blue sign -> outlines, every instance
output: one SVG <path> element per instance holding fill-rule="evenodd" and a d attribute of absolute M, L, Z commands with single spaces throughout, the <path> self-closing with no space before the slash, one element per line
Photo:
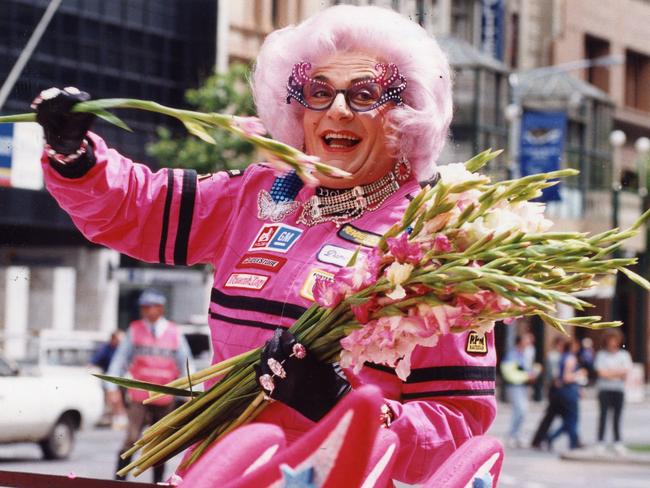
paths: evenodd
<path fill-rule="evenodd" d="M 504 45 L 505 31 L 504 27 L 505 11 L 505 7 L 504 0 L 481 0 L 481 50 L 496 59 L 500 60 L 504 60 Z"/>
<path fill-rule="evenodd" d="M 525 111 L 522 117 L 520 148 L 520 167 L 522 176 L 559 170 L 562 156 L 566 130 L 566 112 Z M 561 200 L 558 184 L 544 190 L 540 201 L 554 201 Z"/>
<path fill-rule="evenodd" d="M 12 152 L 13 134 L 14 124 L 0 124 L 0 168 L 10 169 L 12 160 Z"/>

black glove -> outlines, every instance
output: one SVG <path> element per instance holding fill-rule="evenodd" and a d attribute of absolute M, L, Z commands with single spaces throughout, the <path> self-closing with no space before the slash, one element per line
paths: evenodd
<path fill-rule="evenodd" d="M 297 343 L 296 338 L 286 329 L 278 328 L 271 339 L 266 342 L 261 354 L 261 361 L 254 366 L 258 383 L 271 398 L 282 402 L 296 410 L 309 419 L 316 422 L 329 412 L 336 403 L 352 389 L 338 363 L 326 363 L 318 360 L 301 345 Z M 273 386 L 271 392 L 269 386 Z"/>
<path fill-rule="evenodd" d="M 81 102 L 90 100 L 90 95 L 73 87 L 69 87 L 62 90 L 55 88 L 50 88 L 41 92 L 32 103 L 32 108 L 36 109 L 36 120 L 43 128 L 46 141 L 57 153 L 64 155 L 70 155 L 79 150 L 88 131 L 96 116 L 91 113 L 81 112 L 77 113 L 71 111 L 74 105 Z"/>

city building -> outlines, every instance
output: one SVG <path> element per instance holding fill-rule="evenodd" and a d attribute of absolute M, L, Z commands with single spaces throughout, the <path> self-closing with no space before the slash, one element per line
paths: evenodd
<path fill-rule="evenodd" d="M 612 58 L 613 64 L 606 66 L 594 66 L 571 74 L 596 87 L 613 101 L 613 118 L 610 133 L 603 131 L 598 134 L 599 145 L 612 144 L 614 151 L 614 164 L 610 172 L 598 174 L 603 165 L 592 162 L 593 173 L 601 184 L 590 193 L 584 219 L 590 222 L 600 222 L 601 226 L 616 224 L 625 227 L 648 206 L 648 166 L 650 160 L 650 49 L 647 26 L 650 22 L 650 2 L 646 0 L 603 0 L 598 2 L 598 9 L 589 0 L 555 0 L 555 30 L 551 45 L 553 63 L 560 64 L 580 59 Z M 600 307 L 605 316 L 623 320 L 627 346 L 635 361 L 650 364 L 650 337 L 647 324 L 650 318 L 648 294 L 625 279 L 618 278 L 613 299 L 602 303 Z M 622 251 L 640 258 L 639 270 L 646 278 L 650 273 L 650 265 L 647 248 L 647 233 L 643 233 Z"/>
<path fill-rule="evenodd" d="M 119 324 L 123 327 L 137 314 L 136 298 L 141 288 L 154 285 L 165 291 L 170 298 L 169 311 L 173 319 L 186 322 L 191 315 L 207 311 L 206 273 L 201 269 L 164 269 L 142 265 L 127 257 L 87 242 L 44 189 L 38 162 L 42 138 L 37 128 L 16 124 L 0 127 L 0 207 L 0 347 L 8 357 L 22 357 L 29 337 L 42 329 L 105 331 L 106 335 Z M 150 99 L 172 106 L 184 106 L 183 92 L 213 72 L 216 56 L 217 4 L 210 0 L 183 2 L 172 0 L 63 0 L 51 20 L 0 112 L 4 115 L 29 111 L 30 102 L 40 90 L 53 86 L 76 86 L 91 93 L 94 98 L 119 97 Z M 46 0 L 3 0 L 0 17 L 0 73 L 9 74 L 50 2 Z M 171 122 L 144 112 L 126 111 L 119 114 L 134 132 L 128 132 L 101 122 L 96 127 L 109 144 L 136 160 L 157 165 L 145 152 L 146 144 L 154 140 L 156 126 Z"/>

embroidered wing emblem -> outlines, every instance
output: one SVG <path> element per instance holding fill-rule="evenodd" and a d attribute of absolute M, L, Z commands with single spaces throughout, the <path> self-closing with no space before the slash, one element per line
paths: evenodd
<path fill-rule="evenodd" d="M 258 193 L 258 218 L 262 220 L 270 220 L 273 222 L 280 222 L 287 216 L 296 211 L 300 207 L 301 203 L 296 201 L 274 202 L 269 192 L 262 190 Z"/>

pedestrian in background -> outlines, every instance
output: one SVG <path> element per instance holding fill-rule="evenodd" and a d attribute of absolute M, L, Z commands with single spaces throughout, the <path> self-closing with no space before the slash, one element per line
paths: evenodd
<path fill-rule="evenodd" d="M 553 340 L 551 350 L 546 354 L 544 366 L 544 380 L 547 386 L 548 396 L 548 402 L 544 416 L 540 422 L 530 446 L 539 450 L 547 439 L 549 430 L 555 418 L 560 415 L 560 407 L 557 394 L 560 383 L 560 362 L 567 340 L 562 336 L 556 336 Z"/>
<path fill-rule="evenodd" d="M 150 289 L 144 291 L 139 299 L 141 319 L 131 323 L 125 338 L 120 344 L 113 357 L 108 372 L 112 376 L 124 376 L 127 370 L 134 379 L 160 384 L 169 383 L 185 373 L 187 361 L 191 361 L 190 349 L 178 326 L 164 317 L 166 300 L 164 295 L 156 290 Z M 156 422 L 174 409 L 174 397 L 166 396 L 146 405 L 142 403 L 149 396 L 147 392 L 135 389 L 129 389 L 127 411 L 128 422 L 126 438 L 119 453 L 126 451 L 137 441 L 145 427 Z M 122 398 L 117 385 L 109 384 L 109 399 L 115 412 L 123 411 Z M 153 467 L 154 483 L 162 481 L 164 474 L 164 463 Z M 117 471 L 131 463 L 131 456 L 124 459 L 118 456 Z M 116 475 L 115 479 L 122 480 L 126 478 Z"/>
<path fill-rule="evenodd" d="M 539 371 L 530 360 L 529 348 L 534 344 L 534 336 L 530 333 L 525 333 L 516 337 L 514 347 L 508 351 L 501 363 L 501 371 L 506 384 L 506 397 L 512 408 L 511 422 L 507 442 L 510 447 L 521 447 L 520 431 L 523 424 L 528 407 L 528 396 L 529 392 L 528 385 L 538 377 Z"/>
<path fill-rule="evenodd" d="M 622 455 L 626 453 L 626 449 L 621 441 L 620 430 L 620 424 L 624 401 L 625 380 L 632 366 L 632 360 L 629 352 L 621 348 L 623 341 L 623 334 L 618 330 L 611 330 L 606 332 L 603 338 L 603 347 L 596 355 L 594 366 L 598 377 L 596 384 L 600 410 L 598 430 L 598 441 L 597 450 L 602 453 L 606 451 L 604 442 L 608 411 L 612 409 L 613 415 L 612 425 L 613 431 L 613 449 L 617 454 Z"/>
<path fill-rule="evenodd" d="M 124 333 L 121 330 L 112 331 L 109 341 L 100 346 L 94 353 L 91 359 L 91 363 L 101 369 L 102 373 L 106 373 L 109 368 L 113 356 L 123 337 Z"/>
<path fill-rule="evenodd" d="M 115 330 L 111 335 L 108 342 L 101 345 L 94 353 L 91 359 L 91 365 L 98 367 L 104 375 L 109 368 L 113 356 L 117 348 L 123 337 L 124 333 L 120 330 Z M 104 411 L 100 420 L 97 425 L 100 426 L 109 426 L 114 422 L 113 412 L 107 392 L 108 383 L 102 381 L 102 386 L 104 393 Z"/>
<path fill-rule="evenodd" d="M 580 386 L 586 384 L 587 380 L 587 373 L 585 369 L 580 366 L 577 355 L 580 349 L 580 343 L 577 339 L 573 338 L 564 345 L 564 349 L 559 364 L 559 387 L 557 393 L 558 403 L 560 414 L 562 418 L 562 425 L 551 434 L 548 439 L 550 449 L 553 443 L 561 434 L 566 433 L 569 437 L 569 445 L 570 449 L 575 449 L 581 447 L 578 436 L 579 406 Z"/>
<path fill-rule="evenodd" d="M 589 337 L 584 337 L 581 341 L 580 351 L 578 356 L 578 360 L 581 366 L 587 371 L 588 379 L 588 384 L 592 386 L 596 378 L 596 374 L 594 366 L 595 357 L 596 353 L 594 347 L 593 340 Z"/>

